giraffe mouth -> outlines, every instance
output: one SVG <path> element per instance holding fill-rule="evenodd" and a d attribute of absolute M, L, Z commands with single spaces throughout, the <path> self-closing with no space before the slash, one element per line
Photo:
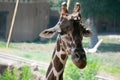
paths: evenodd
<path fill-rule="evenodd" d="M 75 52 L 75 53 L 71 55 L 72 60 L 75 65 L 80 69 L 86 68 L 85 67 L 87 63 L 86 58 L 86 57 L 85 53 L 81 53 Z"/>
<path fill-rule="evenodd" d="M 72 60 L 75 65 L 80 69 L 81 69 L 85 68 L 87 63 L 86 60 L 76 61 L 77 60 Z"/>

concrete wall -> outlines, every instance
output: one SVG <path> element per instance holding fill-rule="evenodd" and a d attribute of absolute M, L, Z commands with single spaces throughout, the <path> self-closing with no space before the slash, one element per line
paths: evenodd
<path fill-rule="evenodd" d="M 49 3 L 45 2 L 40 2 L 38 3 L 19 3 L 18 9 L 15 22 L 14 27 L 12 38 L 12 41 L 32 41 L 38 37 L 39 37 L 39 33 L 44 29 L 47 28 L 47 27 L 49 23 L 49 14 L 50 8 Z M 6 38 L 7 38 L 9 30 L 10 27 L 13 14 L 14 6 L 15 8 L 15 3 L 13 3 L 1 2 L 0 5 L 0 11 L 8 11 L 9 13 L 8 12 L 7 23 Z"/>

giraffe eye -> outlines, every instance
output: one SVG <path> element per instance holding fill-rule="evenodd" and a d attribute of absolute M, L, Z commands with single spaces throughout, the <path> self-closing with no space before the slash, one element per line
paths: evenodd
<path fill-rule="evenodd" d="M 63 35 L 68 34 L 64 31 L 60 32 L 60 35 Z"/>

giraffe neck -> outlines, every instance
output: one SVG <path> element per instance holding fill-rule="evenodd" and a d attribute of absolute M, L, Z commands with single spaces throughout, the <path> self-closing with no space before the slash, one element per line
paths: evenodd
<path fill-rule="evenodd" d="M 61 43 L 60 39 L 57 39 L 57 45 L 54 51 L 51 63 L 50 63 L 46 76 L 46 80 L 63 80 L 63 75 L 64 69 L 68 56 L 65 51 L 63 47 L 64 47 Z"/>

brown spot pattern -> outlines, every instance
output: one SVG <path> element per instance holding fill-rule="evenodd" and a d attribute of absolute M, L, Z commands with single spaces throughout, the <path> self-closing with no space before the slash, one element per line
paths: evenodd
<path fill-rule="evenodd" d="M 67 49 L 67 47 L 64 41 L 63 44 L 64 49 Z"/>
<path fill-rule="evenodd" d="M 70 49 L 71 48 L 71 44 L 69 43 L 67 43 L 67 45 Z"/>
<path fill-rule="evenodd" d="M 58 39 L 57 42 L 57 50 L 59 53 L 60 49 L 60 39 Z"/>
<path fill-rule="evenodd" d="M 48 78 L 48 80 L 56 80 L 56 77 L 53 72 L 52 72 Z"/>
<path fill-rule="evenodd" d="M 62 72 L 59 77 L 59 80 L 63 80 L 63 72 Z"/>
<path fill-rule="evenodd" d="M 64 47 L 63 49 L 62 47 L 62 51 L 65 51 Z"/>
<path fill-rule="evenodd" d="M 50 64 L 47 71 L 46 77 L 47 77 L 52 67 L 52 63 L 50 63 Z"/>
<path fill-rule="evenodd" d="M 65 54 L 61 54 L 61 57 L 64 61 L 66 59 L 67 55 Z"/>
<path fill-rule="evenodd" d="M 54 65 L 54 66 L 57 72 L 61 71 L 63 68 L 64 67 L 63 64 L 62 64 L 57 56 L 56 55 L 53 61 Z"/>

